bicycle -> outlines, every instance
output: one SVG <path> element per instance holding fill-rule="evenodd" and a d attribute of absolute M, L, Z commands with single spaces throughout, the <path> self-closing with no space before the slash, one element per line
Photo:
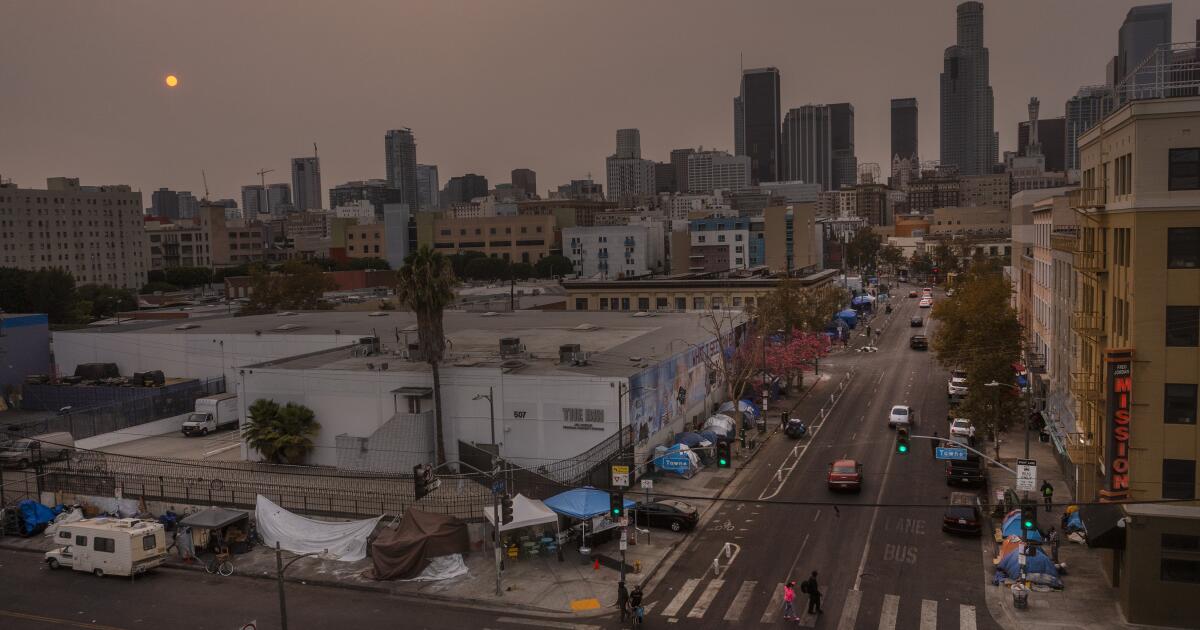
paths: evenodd
<path fill-rule="evenodd" d="M 234 565 L 229 559 L 229 552 L 215 553 L 214 556 L 206 562 L 205 567 L 208 574 L 218 574 L 224 577 L 231 576 L 234 572 Z"/>

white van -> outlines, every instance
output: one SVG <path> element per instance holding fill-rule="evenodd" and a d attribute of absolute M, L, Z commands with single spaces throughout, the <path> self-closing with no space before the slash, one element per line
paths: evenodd
<path fill-rule="evenodd" d="M 182 432 L 185 436 L 198 435 L 202 436 L 228 426 L 236 428 L 239 424 L 239 418 L 237 398 L 236 393 L 226 393 L 198 399 L 195 402 L 194 412 L 185 421 L 182 426 Z"/>
<path fill-rule="evenodd" d="M 67 459 L 74 450 L 74 439 L 70 432 L 54 432 L 15 440 L 4 446 L 0 453 L 0 465 L 27 468 L 32 464 L 50 461 L 56 459 Z"/>
<path fill-rule="evenodd" d="M 45 553 L 45 561 L 51 569 L 69 567 L 79 571 L 91 572 L 100 577 L 107 575 L 127 576 L 143 573 L 163 564 L 167 558 L 165 529 L 161 524 L 153 521 L 130 519 L 97 518 L 78 521 L 60 525 L 54 540 L 64 546 Z"/>

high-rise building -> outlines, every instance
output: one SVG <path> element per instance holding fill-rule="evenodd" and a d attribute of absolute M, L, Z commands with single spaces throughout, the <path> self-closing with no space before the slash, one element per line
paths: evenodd
<path fill-rule="evenodd" d="M 633 128 L 627 129 L 618 129 L 616 132 L 616 153 L 613 155 L 618 158 L 641 159 L 640 133 L 639 129 Z"/>
<path fill-rule="evenodd" d="M 695 153 L 695 149 L 687 148 L 672 150 L 670 154 L 670 161 L 674 169 L 675 192 L 685 192 L 689 189 L 687 176 L 688 166 L 688 157 Z M 735 155 L 743 155 L 745 153 L 735 152 Z"/>
<path fill-rule="evenodd" d="M 801 181 L 820 184 L 825 190 L 831 190 L 833 181 L 832 142 L 832 124 L 830 108 L 824 105 L 806 105 L 789 110 L 783 122 L 780 163 L 783 181 Z"/>
<path fill-rule="evenodd" d="M 1075 95 L 1068 100 L 1065 105 L 1064 156 L 1064 168 L 1069 171 L 1079 169 L 1077 141 L 1080 135 L 1100 121 L 1107 112 L 1110 102 L 1110 91 L 1104 86 L 1086 86 L 1080 88 Z"/>
<path fill-rule="evenodd" d="M 779 181 L 780 131 L 781 114 L 780 101 L 780 73 L 776 67 L 743 70 L 741 79 L 740 100 L 742 107 L 742 154 L 751 157 L 751 183 L 756 184 L 761 181 Z"/>
<path fill-rule="evenodd" d="M 597 201 L 604 201 L 603 189 L 603 185 L 595 183 L 590 179 L 584 179 L 582 180 L 571 180 L 569 184 L 561 185 L 557 188 L 557 198 L 562 199 Z"/>
<path fill-rule="evenodd" d="M 440 207 L 439 202 L 440 185 L 438 175 L 438 166 L 418 164 L 416 170 L 418 210 L 430 210 Z"/>
<path fill-rule="evenodd" d="M 294 210 L 291 198 L 291 185 L 286 183 L 274 183 L 267 185 L 265 192 L 261 185 L 252 185 L 242 186 L 242 207 L 247 218 L 251 218 L 260 213 L 276 215 L 284 214 Z"/>
<path fill-rule="evenodd" d="M 688 173 L 689 193 L 709 194 L 716 190 L 725 190 L 731 192 L 737 192 L 750 188 L 751 157 L 747 156 L 735 156 L 723 151 L 699 151 L 690 155 Z"/>
<path fill-rule="evenodd" d="M 536 172 L 526 168 L 519 168 L 511 171 L 511 183 L 513 188 L 523 192 L 525 198 L 537 198 L 537 193 Z"/>
<path fill-rule="evenodd" d="M 389 186 L 386 180 L 379 179 L 347 182 L 331 188 L 329 192 L 330 208 L 336 208 L 354 205 L 357 201 L 367 201 L 374 207 L 377 219 L 383 217 L 385 205 L 401 203 L 402 191 Z M 253 214 L 247 210 L 246 215 L 252 218 Z"/>
<path fill-rule="evenodd" d="M 994 101 L 989 79 L 989 51 L 984 46 L 983 3 L 972 0 L 957 5 L 957 43 L 945 49 L 943 71 L 940 76 L 940 160 L 943 165 L 954 165 L 962 175 L 974 175 L 990 173 L 998 162 L 998 144 L 994 123 Z"/>
<path fill-rule="evenodd" d="M 1168 3 L 1138 6 L 1130 8 L 1119 30 L 1115 74 L 1115 83 L 1120 83 L 1152 54 L 1159 45 L 1171 43 L 1172 25 L 1172 5 Z"/>
<path fill-rule="evenodd" d="M 145 284 L 149 268 L 147 258 L 148 242 L 144 226 L 142 194 L 125 185 L 81 186 L 77 178 L 55 177 L 48 179 L 46 189 L 23 189 L 12 183 L 0 183 L 0 217 L 7 218 L 9 227 L 19 226 L 20 231 L 0 229 L 0 266 L 28 270 L 59 268 L 71 273 L 77 285 L 98 284 L 138 290 Z"/>
<path fill-rule="evenodd" d="M 734 98 L 734 135 L 735 155 L 746 155 L 745 128 L 745 110 L 743 101 L 740 95 Z"/>
<path fill-rule="evenodd" d="M 200 204 L 199 200 L 189 191 L 178 191 L 178 198 L 179 218 L 184 219 L 190 219 L 195 218 L 199 215 Z"/>
<path fill-rule="evenodd" d="M 152 203 L 150 215 L 166 218 L 173 221 L 179 219 L 179 213 L 178 192 L 165 188 L 160 188 L 152 193 Z"/>
<path fill-rule="evenodd" d="M 266 204 L 263 186 L 255 184 L 256 185 L 246 185 L 241 187 L 241 206 L 246 217 L 253 218 L 260 213 L 265 213 Z"/>
<path fill-rule="evenodd" d="M 417 159 L 415 138 L 411 130 L 407 128 L 388 130 L 385 135 L 385 150 L 386 178 L 390 187 L 401 190 L 402 196 L 401 203 L 408 203 L 411 209 L 417 207 L 419 203 L 416 176 Z"/>
<path fill-rule="evenodd" d="M 918 106 L 916 98 L 891 99 L 891 153 L 890 158 L 911 159 L 918 155 Z"/>
<path fill-rule="evenodd" d="M 1065 117 L 1045 119 L 1038 118 L 1037 135 L 1041 152 L 1045 159 L 1045 167 L 1047 171 L 1056 171 L 1060 172 L 1065 170 L 1065 141 L 1066 121 Z M 1030 125 L 1028 121 L 1020 121 L 1018 125 L 1018 154 L 1022 156 L 1028 155 L 1029 147 Z"/>
<path fill-rule="evenodd" d="M 655 190 L 656 194 L 677 192 L 674 165 L 668 162 L 657 162 L 655 165 Z"/>
<path fill-rule="evenodd" d="M 831 174 L 830 189 L 839 189 L 844 186 L 854 186 L 857 182 L 857 160 L 855 152 L 854 129 L 854 109 L 851 103 L 837 103 L 829 105 L 830 118 Z"/>
<path fill-rule="evenodd" d="M 317 210 L 322 209 L 322 193 L 319 158 L 315 156 L 294 158 L 291 162 L 292 176 L 292 188 L 295 193 L 295 206 L 298 211 Z"/>
<path fill-rule="evenodd" d="M 469 173 L 462 176 L 453 177 L 448 181 L 444 191 L 445 197 L 442 201 L 444 205 L 448 207 L 455 204 L 469 203 L 474 199 L 487 196 L 490 190 L 487 178 L 477 174 Z"/>

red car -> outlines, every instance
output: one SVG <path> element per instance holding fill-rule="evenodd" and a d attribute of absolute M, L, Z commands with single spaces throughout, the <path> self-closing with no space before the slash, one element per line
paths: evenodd
<path fill-rule="evenodd" d="M 851 490 L 855 492 L 861 491 L 863 465 L 851 459 L 833 461 L 829 466 L 827 476 L 827 484 L 830 490 Z"/>

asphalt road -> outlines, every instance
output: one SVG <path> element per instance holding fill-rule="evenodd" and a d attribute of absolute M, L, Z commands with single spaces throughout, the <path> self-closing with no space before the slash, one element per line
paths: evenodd
<path fill-rule="evenodd" d="M 276 584 L 268 580 L 240 577 L 225 578 L 188 571 L 160 569 L 131 583 L 128 579 L 112 577 L 99 578 L 87 573 L 65 570 L 52 571 L 43 566 L 39 554 L 0 550 L 0 628 L 7 630 L 42 630 L 68 628 L 89 628 L 93 630 L 140 629 L 236 630 L 253 621 L 259 630 L 281 628 Z M 460 608 L 437 602 L 417 602 L 376 593 L 334 588 L 287 584 L 289 630 L 326 629 L 458 629 L 527 630 L 531 628 L 559 628 L 569 630 L 599 630 L 602 622 L 572 623 L 529 617 L 516 613 L 498 613 Z"/>
<path fill-rule="evenodd" d="M 929 442 L 916 439 L 907 455 L 894 454 L 895 432 L 886 426 L 891 405 L 907 404 L 917 409 L 915 434 L 947 433 L 946 374 L 929 353 L 909 350 L 910 318 L 918 313 L 927 318 L 930 310 L 917 308 L 916 300 L 899 296 L 892 316 L 879 315 L 871 326 L 885 328 L 876 353 L 845 353 L 822 364 L 836 374 L 854 373 L 837 405 L 811 438 L 795 442 L 777 434 L 735 482 L 712 520 L 705 524 L 646 598 L 653 626 L 679 623 L 691 628 L 737 628 L 782 624 L 782 584 L 789 580 L 804 581 L 815 570 L 824 595 L 822 616 L 803 614 L 799 626 L 840 629 L 865 628 L 975 629 L 1000 627 L 989 617 L 984 596 L 984 554 L 980 539 L 956 537 L 941 532 L 942 508 L 917 506 L 947 503 L 951 489 L 945 485 L 943 464 L 934 460 Z M 853 458 L 864 464 L 865 485 L 860 494 L 836 494 L 825 488 L 826 465 L 839 458 Z M 810 420 L 827 398 L 821 395 L 802 402 L 798 414 Z M 805 596 L 797 592 L 797 609 L 804 611 Z"/>

